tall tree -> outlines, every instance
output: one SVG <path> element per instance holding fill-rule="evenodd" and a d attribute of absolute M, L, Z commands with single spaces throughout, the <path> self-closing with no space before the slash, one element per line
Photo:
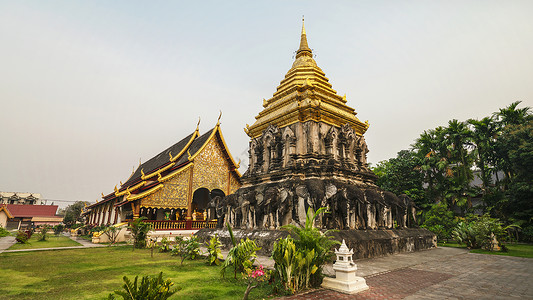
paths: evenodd
<path fill-rule="evenodd" d="M 75 224 L 77 223 L 75 222 L 81 222 L 83 221 L 81 215 L 81 213 L 83 209 L 89 202 L 80 201 L 76 201 L 75 203 L 68 206 L 65 210 L 65 215 L 63 221 L 67 226 L 71 226 Z"/>

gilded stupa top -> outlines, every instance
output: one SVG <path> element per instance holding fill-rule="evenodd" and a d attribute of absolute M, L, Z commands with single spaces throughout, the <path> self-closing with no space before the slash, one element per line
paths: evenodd
<path fill-rule="evenodd" d="M 309 121 L 324 122 L 338 127 L 348 124 L 360 135 L 364 134 L 369 126 L 367 122 L 363 123 L 357 117 L 354 109 L 346 105 L 346 97 L 339 96 L 330 83 L 328 79 L 313 58 L 312 49 L 309 48 L 304 24 L 302 22 L 302 29 L 299 49 L 297 50 L 294 63 L 281 82 L 272 98 L 263 101 L 264 110 L 257 115 L 255 124 L 245 127 L 245 132 L 252 138 L 258 137 L 270 124 L 282 127 L 295 123 Z"/>

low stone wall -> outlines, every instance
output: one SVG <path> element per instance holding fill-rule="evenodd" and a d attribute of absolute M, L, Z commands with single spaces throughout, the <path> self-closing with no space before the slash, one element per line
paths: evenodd
<path fill-rule="evenodd" d="M 418 251 L 436 247 L 436 236 L 431 232 L 422 228 L 404 228 L 406 229 L 376 230 L 340 230 L 332 233 L 336 240 L 340 242 L 344 239 L 349 249 L 354 249 L 354 259 L 378 257 L 397 253 Z M 271 255 L 273 245 L 276 240 L 287 236 L 288 232 L 281 230 L 247 230 L 233 229 L 236 240 L 249 238 L 255 241 L 261 249 L 258 254 L 267 256 Z M 202 242 L 207 241 L 217 233 L 224 249 L 231 249 L 231 239 L 227 229 L 202 229 L 195 234 Z"/>

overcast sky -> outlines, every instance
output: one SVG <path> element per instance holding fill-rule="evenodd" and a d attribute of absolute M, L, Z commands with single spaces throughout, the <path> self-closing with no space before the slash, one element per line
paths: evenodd
<path fill-rule="evenodd" d="M 125 181 L 140 159 L 144 162 L 192 132 L 201 117 L 200 132 L 204 133 L 215 125 L 220 109 L 222 130 L 234 158 L 247 160 L 248 138 L 242 129 L 262 110 L 262 100 L 270 98 L 290 67 L 300 40 L 301 18 L 305 14 L 307 37 L 317 62 L 340 95 L 347 95 L 348 105 L 355 108 L 361 121 L 369 120 L 370 128 L 365 135 L 370 149 L 369 162 L 373 163 L 394 157 L 398 151 L 408 148 L 423 130 L 446 124 L 451 119 L 481 118 L 519 99 L 525 106 L 533 106 L 533 1 L 445 1 L 93 1 L 0 1 L 0 191 L 38 192 L 46 199 L 95 201 L 103 193 L 108 194 L 119 181 Z M 63 206 L 70 203 L 54 201 Z"/>

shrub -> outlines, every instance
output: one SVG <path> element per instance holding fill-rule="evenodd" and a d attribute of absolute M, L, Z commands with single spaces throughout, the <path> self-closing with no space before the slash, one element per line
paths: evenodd
<path fill-rule="evenodd" d="M 27 242 L 31 236 L 32 235 L 27 232 L 29 231 L 23 231 L 19 230 L 17 233 L 16 237 L 16 241 L 23 244 L 27 243 Z"/>
<path fill-rule="evenodd" d="M 138 283 L 138 276 L 136 276 L 133 283 L 132 283 L 130 279 L 125 276 L 123 278 L 124 281 L 123 290 L 114 291 L 114 293 L 122 297 L 122 299 L 135 300 L 161 300 L 170 298 L 173 294 L 182 289 L 178 287 L 172 290 L 170 289 L 174 283 L 169 279 L 163 281 L 162 273 L 161 271 L 157 277 L 143 276 L 139 285 Z M 116 299 L 113 294 L 109 294 L 108 299 Z"/>
<path fill-rule="evenodd" d="M 148 233 L 151 229 L 151 225 L 142 221 L 146 219 L 146 217 L 141 217 L 130 223 L 132 224 L 128 227 L 131 231 L 134 241 L 133 245 L 133 249 L 138 248 L 145 248 L 147 241 L 146 243 Z"/>
<path fill-rule="evenodd" d="M 461 244 L 466 244 L 467 247 L 473 249 L 482 248 L 490 251 L 494 251 L 494 241 L 495 237 L 499 241 L 505 237 L 505 231 L 502 227 L 501 223 L 498 219 L 492 218 L 487 214 L 480 217 L 475 215 L 464 222 L 460 222 L 453 232 L 454 239 Z"/>
<path fill-rule="evenodd" d="M 193 260 L 200 256 L 200 244 L 197 236 L 191 236 L 188 240 L 181 236 L 177 236 L 175 239 L 177 243 L 170 253 L 174 256 L 179 256 L 181 259 L 181 265 L 185 259 L 189 259 Z"/>
<path fill-rule="evenodd" d="M 452 211 L 450 211 L 445 203 L 441 202 L 442 203 L 435 204 L 431 206 L 430 210 L 423 214 L 424 223 L 420 226 L 431 231 L 436 235 L 438 240 L 449 240 L 452 236 L 452 232 L 455 228 L 457 226 L 457 222 Z"/>
<path fill-rule="evenodd" d="M 243 296 L 243 300 L 247 300 L 249 295 L 250 291 L 258 286 L 263 283 L 269 280 L 271 274 L 271 270 L 264 270 L 262 264 L 257 268 L 255 268 L 251 265 L 245 267 L 245 271 L 243 273 L 243 277 L 247 282 L 247 287 Z"/>
<path fill-rule="evenodd" d="M 10 232 L 3 227 L 0 227 L 0 237 L 2 237 L 9 236 L 10 234 Z"/>
<path fill-rule="evenodd" d="M 222 253 L 221 252 L 221 243 L 219 239 L 217 234 L 211 238 L 210 241 L 205 243 L 207 247 L 207 255 L 208 253 L 207 260 L 209 265 L 220 265 L 221 261 L 220 261 L 223 257 Z"/>
<path fill-rule="evenodd" d="M 65 227 L 63 224 L 58 224 L 54 226 L 53 229 L 55 235 L 58 235 L 62 233 Z"/>
<path fill-rule="evenodd" d="M 116 243 L 121 230 L 121 228 L 110 225 L 112 226 L 106 226 L 103 230 L 103 234 L 107 237 L 109 241 L 109 245 L 111 246 L 111 245 Z"/>
<path fill-rule="evenodd" d="M 47 225 L 43 225 L 39 230 L 39 241 L 46 241 L 46 240 L 48 237 L 48 232 L 50 228 L 51 227 Z"/>
<path fill-rule="evenodd" d="M 169 252 L 170 250 L 170 240 L 165 237 L 163 237 L 159 245 L 159 252 Z"/>
<path fill-rule="evenodd" d="M 255 241 L 249 239 L 243 240 L 241 239 L 240 243 L 237 244 L 231 227 L 227 222 L 227 227 L 230 234 L 231 239 L 233 246 L 230 250 L 222 267 L 221 273 L 224 278 L 225 272 L 229 266 L 233 266 L 234 270 L 234 278 L 237 279 L 237 273 L 244 272 L 246 265 L 253 265 L 257 256 L 256 255 L 256 251 L 262 249 L 256 245 Z"/>
<path fill-rule="evenodd" d="M 304 227 L 293 225 L 292 224 L 283 226 L 282 228 L 289 231 L 292 237 L 290 237 L 295 246 L 294 251 L 286 249 L 278 249 L 283 252 L 288 251 L 287 254 L 291 254 L 296 262 L 287 262 L 292 265 L 297 262 L 298 266 L 294 270 L 299 273 L 293 275 L 302 285 L 299 284 L 293 285 L 297 290 L 302 288 L 313 287 L 320 287 L 323 277 L 322 272 L 323 266 L 335 256 L 331 248 L 335 245 L 341 244 L 337 241 L 333 240 L 333 237 L 329 236 L 330 231 L 321 232 L 318 228 L 314 227 L 314 223 L 317 216 L 326 210 L 326 208 L 320 208 L 315 213 L 310 206 L 306 216 L 306 221 Z M 283 268 L 281 259 L 286 259 L 279 256 L 275 258 L 273 252 L 273 257 L 277 265 L 279 260 L 280 268 Z M 288 241 L 283 246 L 291 247 Z M 279 243 L 278 247 L 282 247 Z"/>

